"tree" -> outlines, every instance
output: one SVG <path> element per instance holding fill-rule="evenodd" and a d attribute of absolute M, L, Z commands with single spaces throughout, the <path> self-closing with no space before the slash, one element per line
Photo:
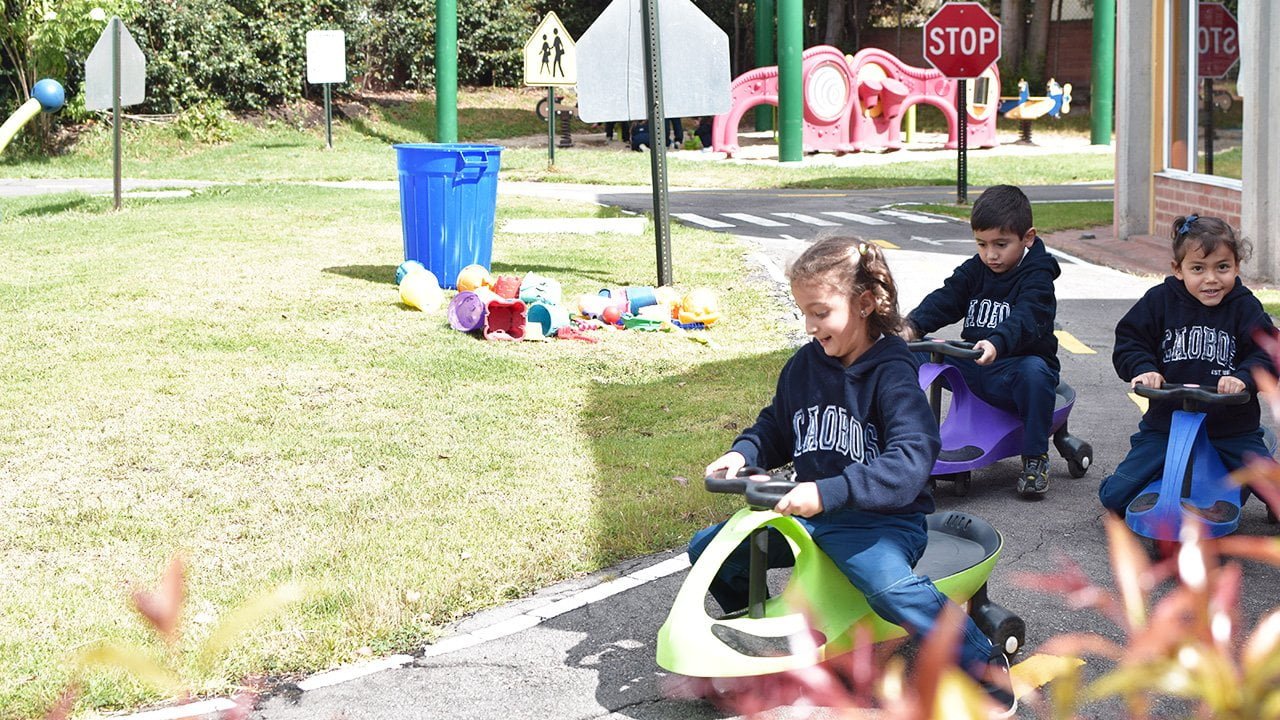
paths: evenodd
<path fill-rule="evenodd" d="M 131 5 L 131 0 L 0 0 L 0 59 L 8 72 L 8 79 L 16 98 L 20 101 L 27 99 L 36 80 L 48 76 L 64 82 L 69 72 L 79 72 L 79 65 L 87 56 L 109 16 L 124 15 Z"/>

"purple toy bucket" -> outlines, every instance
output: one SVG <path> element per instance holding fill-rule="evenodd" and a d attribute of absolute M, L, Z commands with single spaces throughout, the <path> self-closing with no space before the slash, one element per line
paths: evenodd
<path fill-rule="evenodd" d="M 417 143 L 393 145 L 397 155 L 405 261 L 416 260 L 437 276 L 442 287 L 455 288 L 458 274 L 465 267 L 472 264 L 490 267 L 496 205 L 496 196 L 501 146 L 479 144 L 438 144 Z"/>
<path fill-rule="evenodd" d="M 450 325 L 455 329 L 464 332 L 474 332 L 482 329 L 487 309 L 487 300 L 474 292 L 464 291 L 458 293 L 449 304 L 447 314 Z"/>

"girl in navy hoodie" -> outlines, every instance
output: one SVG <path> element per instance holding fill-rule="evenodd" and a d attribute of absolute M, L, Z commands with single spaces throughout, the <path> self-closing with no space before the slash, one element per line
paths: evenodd
<path fill-rule="evenodd" d="M 1113 364 L 1121 379 L 1159 389 L 1166 382 L 1204 385 L 1221 393 L 1256 392 L 1252 368 L 1273 369 L 1266 352 L 1253 341 L 1253 334 L 1258 330 L 1274 333 L 1273 324 L 1259 301 L 1238 278 L 1240 262 L 1248 248 L 1224 220 L 1194 215 L 1176 218 L 1172 225 L 1173 274 L 1147 292 L 1117 324 Z M 1152 400 L 1131 440 L 1131 450 L 1112 475 L 1103 480 L 1098 493 L 1104 507 L 1121 514 L 1143 488 L 1162 474 L 1172 413 L 1178 406 L 1176 402 Z M 1229 471 L 1240 468 L 1249 455 L 1268 456 L 1260 426 L 1260 407 L 1255 393 L 1248 404 L 1237 406 L 1209 406 L 1205 423 L 1209 438 Z"/>
<path fill-rule="evenodd" d="M 947 600 L 928 579 L 912 572 L 927 543 L 926 515 L 935 509 L 927 480 L 940 448 L 938 429 L 918 381 L 912 354 L 897 333 L 901 326 L 895 284 L 879 247 L 856 238 L 834 237 L 820 241 L 803 252 L 789 270 L 791 290 L 812 340 L 798 350 L 783 367 L 772 402 L 734 442 L 730 451 L 706 466 L 707 476 L 722 470 L 730 477 L 746 466 L 774 468 L 793 462 L 798 486 L 779 501 L 773 510 L 796 518 L 881 617 L 918 636 L 929 633 Z M 961 666 L 986 682 L 988 691 L 1008 709 L 1014 704 L 1007 685 L 1007 662 L 966 614 Z M 745 542 L 726 562 L 709 590 L 726 613 L 747 607 L 749 552 Z M 769 565 L 788 566 L 794 562 L 788 545 L 773 529 Z M 695 563 L 723 524 L 701 530 L 690 543 L 689 554 Z"/>

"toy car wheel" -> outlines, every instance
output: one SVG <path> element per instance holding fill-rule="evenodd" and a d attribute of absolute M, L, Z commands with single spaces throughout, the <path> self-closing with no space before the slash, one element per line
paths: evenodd
<path fill-rule="evenodd" d="M 1012 656 L 1019 652 L 1025 642 L 1026 625 L 1022 619 L 1007 609 L 993 602 L 988 601 L 971 612 L 975 622 L 988 637 L 996 648 L 1001 650 L 1007 655 Z"/>
<path fill-rule="evenodd" d="M 1084 443 L 1078 451 L 1072 457 L 1068 458 L 1068 469 L 1071 477 L 1077 479 L 1083 477 L 1087 472 L 1092 462 L 1092 448 L 1090 444 Z"/>

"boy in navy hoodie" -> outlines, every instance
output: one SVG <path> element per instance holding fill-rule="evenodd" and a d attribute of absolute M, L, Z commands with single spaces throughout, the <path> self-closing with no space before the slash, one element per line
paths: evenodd
<path fill-rule="evenodd" d="M 917 636 L 928 634 L 947 601 L 928 579 L 912 572 L 927 543 L 926 515 L 935 509 L 927 480 L 940 447 L 937 425 L 918 383 L 914 357 L 897 333 L 900 326 L 895 285 L 879 247 L 856 238 L 834 236 L 809 247 L 790 267 L 791 290 L 813 340 L 799 349 L 783 367 L 772 402 L 760 412 L 755 423 L 736 439 L 730 451 L 706 466 L 707 476 L 723 471 L 730 477 L 746 466 L 775 468 L 792 462 L 799 485 L 780 500 L 773 510 L 795 517 L 880 616 Z M 966 614 L 960 666 L 983 682 L 989 694 L 1010 714 L 1016 705 L 1008 687 L 1008 662 Z M 748 606 L 749 550 L 744 542 L 727 560 L 709 589 L 724 611 L 732 613 Z M 689 555 L 695 563 L 724 523 L 700 531 L 690 542 Z M 794 562 L 788 545 L 780 536 L 770 543 L 770 566 L 788 566 Z"/>
<path fill-rule="evenodd" d="M 990 186 L 975 202 L 970 216 L 978 253 L 961 264 L 943 286 L 929 294 L 908 316 L 901 336 L 912 341 L 962 319 L 961 337 L 984 354 L 975 360 L 945 358 L 960 370 L 970 390 L 990 404 L 1018 413 L 1024 423 L 1022 455 L 1023 468 L 1017 482 L 1017 492 L 1024 497 L 1042 497 L 1048 490 L 1048 444 L 1059 378 L 1058 341 L 1052 330 L 1057 309 L 1053 283 L 1062 271 L 1036 234 L 1029 200 L 1019 188 L 1007 185 Z"/>
<path fill-rule="evenodd" d="M 1255 331 L 1276 332 L 1260 302 L 1238 278 L 1239 264 L 1248 249 L 1226 222 L 1216 218 L 1192 215 L 1175 219 L 1172 228 L 1173 274 L 1146 293 L 1117 324 L 1113 364 L 1121 379 L 1159 389 L 1166 382 L 1203 385 L 1222 393 L 1257 392 L 1251 369 L 1273 370 L 1268 354 L 1253 341 Z M 1177 402 L 1152 400 L 1131 440 L 1131 450 L 1112 475 L 1103 480 L 1098 493 L 1103 506 L 1120 514 L 1148 483 L 1162 475 L 1172 412 L 1180 407 Z M 1229 471 L 1242 467 L 1248 455 L 1269 456 L 1260 426 L 1260 407 L 1255 393 L 1247 404 L 1233 406 L 1209 405 L 1205 422 L 1209 438 Z"/>

